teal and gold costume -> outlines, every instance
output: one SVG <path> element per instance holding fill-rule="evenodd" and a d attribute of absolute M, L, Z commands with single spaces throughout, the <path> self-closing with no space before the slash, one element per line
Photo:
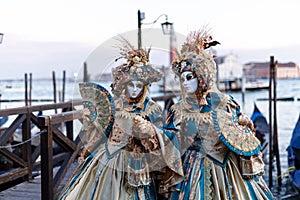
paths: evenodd
<path fill-rule="evenodd" d="M 75 175 L 62 195 L 60 199 L 131 199 L 157 199 L 157 193 L 153 173 L 157 173 L 167 166 L 182 176 L 182 168 L 180 158 L 179 147 L 176 148 L 176 139 L 172 133 L 162 131 L 161 126 L 162 121 L 161 116 L 161 109 L 159 105 L 148 98 L 146 98 L 143 109 L 135 109 L 131 111 L 116 108 L 115 121 L 112 130 L 106 143 L 102 145 L 87 157 L 78 174 Z M 129 142 L 132 130 L 131 124 L 134 118 L 137 114 L 149 120 L 155 127 L 156 135 L 148 139 L 154 147 L 150 150 L 143 149 L 143 145 L 138 140 Z M 138 153 L 133 151 L 137 149 L 141 150 Z M 136 146 L 139 148 L 134 148 Z"/>
<path fill-rule="evenodd" d="M 210 93 L 207 96 L 208 105 L 200 107 L 197 103 L 193 103 L 186 99 L 191 107 L 187 110 L 180 101 L 172 107 L 168 120 L 165 128 L 178 133 L 179 135 L 183 157 L 183 168 L 185 176 L 183 181 L 175 187 L 170 199 L 174 200 L 183 199 L 214 199 L 238 199 L 242 200 L 253 199 L 273 199 L 272 195 L 262 177 L 264 166 L 260 156 L 260 144 L 258 140 L 247 126 L 239 124 L 240 108 L 233 98 L 224 94 Z"/>
<path fill-rule="evenodd" d="M 261 157 L 259 140 L 255 136 L 254 127 L 252 121 L 244 114 L 240 112 L 240 107 L 235 100 L 231 97 L 218 91 L 214 86 L 217 69 L 212 52 L 205 49 L 220 42 L 214 41 L 205 28 L 199 31 L 191 32 L 187 37 L 187 41 L 182 45 L 181 54 L 172 62 L 172 70 L 180 78 L 181 96 L 180 101 L 171 108 L 165 127 L 166 129 L 175 133 L 179 139 L 182 155 L 182 162 L 184 174 L 184 180 L 170 191 L 169 199 L 174 200 L 207 200 L 211 199 L 216 200 L 223 200 L 228 199 L 239 200 L 274 199 L 262 177 L 264 170 L 264 164 Z"/>
<path fill-rule="evenodd" d="M 148 86 L 153 82 L 158 82 L 161 78 L 161 74 L 148 63 L 149 51 L 145 51 L 141 49 L 135 49 L 126 41 L 123 49 L 121 49 L 121 57 L 127 59 L 127 62 L 113 69 L 113 76 L 112 91 L 114 95 L 114 103 L 111 99 L 109 94 L 106 99 L 107 92 L 101 87 L 92 87 L 94 84 L 87 84 L 81 88 L 81 93 L 83 98 L 84 112 L 84 125 L 88 141 L 85 147 L 92 147 L 89 149 L 91 153 L 84 161 L 63 191 L 59 199 L 70 200 L 78 199 L 87 200 L 154 200 L 158 199 L 158 195 L 159 181 L 162 174 L 167 171 L 171 172 L 173 179 L 166 182 L 169 186 L 176 185 L 182 179 L 183 175 L 179 144 L 175 134 L 162 129 L 163 123 L 161 107 L 147 96 Z M 143 88 L 136 98 L 132 98 L 129 94 L 127 84 L 132 84 L 136 82 L 140 82 Z M 106 95 L 99 95 L 102 93 Z"/>

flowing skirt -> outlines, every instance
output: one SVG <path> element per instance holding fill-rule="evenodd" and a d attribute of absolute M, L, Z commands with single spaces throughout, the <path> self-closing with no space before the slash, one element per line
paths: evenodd
<path fill-rule="evenodd" d="M 144 199 L 155 200 L 156 196 L 154 184 L 150 184 L 149 186 L 139 187 L 131 187 L 127 184 L 126 175 L 126 158 L 126 152 L 123 148 L 119 148 L 115 151 L 110 154 L 104 146 L 96 152 L 87 157 L 84 163 L 81 167 L 79 171 L 73 177 L 63 191 L 59 199 L 70 200 L 78 199 L 91 200 L 95 199 L 116 200 L 137 200 Z"/>
<path fill-rule="evenodd" d="M 175 200 L 181 199 L 188 200 L 211 200 L 209 199 L 218 200 L 230 199 L 239 200 L 244 200 L 259 199 L 257 200 L 273 199 L 273 197 L 262 177 L 260 177 L 249 179 L 244 179 L 239 170 L 238 161 L 236 155 L 229 151 L 222 162 L 217 160 L 212 157 L 203 156 L 199 151 L 193 150 L 188 150 L 184 159 L 183 167 L 184 167 L 185 180 L 176 186 L 176 191 L 172 193 L 170 199 Z"/>

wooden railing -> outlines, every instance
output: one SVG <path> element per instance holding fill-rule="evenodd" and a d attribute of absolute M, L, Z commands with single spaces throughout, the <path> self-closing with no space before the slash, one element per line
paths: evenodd
<path fill-rule="evenodd" d="M 51 200 L 57 197 L 56 195 L 60 192 L 58 189 L 59 185 L 65 176 L 68 170 L 80 152 L 80 148 L 82 143 L 78 134 L 74 142 L 73 137 L 73 120 L 77 119 L 81 119 L 82 111 L 70 111 L 59 114 L 55 114 L 55 115 L 39 117 L 38 122 L 45 134 L 41 134 L 41 139 L 40 137 L 41 145 L 41 189 L 42 199 L 46 199 Z M 53 148 L 52 141 L 55 141 L 61 147 L 65 150 L 63 153 L 53 156 Z M 57 173 L 53 179 L 53 165 L 61 161 L 62 162 Z M 65 123 L 66 129 L 66 135 L 64 135 L 58 127 L 62 124 L 60 123 Z"/>
<path fill-rule="evenodd" d="M 2 133 L 0 136 L 0 156 L 4 156 L 8 160 L 14 163 L 13 168 L 5 171 L 1 171 L 0 178 L 0 185 L 4 185 L 17 179 L 23 178 L 24 181 L 29 180 L 33 178 L 33 171 L 41 170 L 42 182 L 42 199 L 53 199 L 53 194 L 55 194 L 58 186 L 66 172 L 71 162 L 73 162 L 79 151 L 80 141 L 79 139 L 73 140 L 73 120 L 77 119 L 81 119 L 82 112 L 74 110 L 74 107 L 82 104 L 81 100 L 71 102 L 30 106 L 0 110 L 0 117 L 5 116 L 16 117 L 10 125 L 11 126 L 2 129 Z M 20 126 L 22 129 L 22 142 L 20 143 L 21 155 L 17 155 L 7 148 L 1 148 L 7 146 L 9 140 Z M 40 135 L 40 143 L 32 152 L 31 128 L 32 124 L 36 126 L 41 130 Z M 62 113 L 60 114 L 46 115 L 38 117 L 33 114 L 33 112 L 43 111 L 44 114 L 46 110 L 58 110 L 61 109 Z M 61 150 L 57 155 L 53 155 L 53 140 Z M 53 165 L 59 165 L 60 168 L 53 179 Z M 66 136 L 60 129 L 63 122 L 66 130 Z M 38 160 L 39 155 L 41 155 L 41 161 Z"/>

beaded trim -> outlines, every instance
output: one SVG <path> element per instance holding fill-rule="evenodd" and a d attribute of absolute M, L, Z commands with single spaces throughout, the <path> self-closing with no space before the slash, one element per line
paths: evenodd
<path fill-rule="evenodd" d="M 138 114 L 143 117 L 159 112 L 161 112 L 161 107 L 157 104 L 154 104 L 150 105 L 150 106 L 145 109 L 147 110 L 140 110 L 142 111 Z M 133 112 L 129 112 L 124 110 L 119 110 L 121 111 L 117 111 L 115 115 L 116 118 L 130 119 L 134 119 L 136 117 L 137 113 Z"/>

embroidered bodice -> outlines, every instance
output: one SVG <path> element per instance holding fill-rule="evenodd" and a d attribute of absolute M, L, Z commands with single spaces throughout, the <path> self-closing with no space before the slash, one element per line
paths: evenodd
<path fill-rule="evenodd" d="M 228 150 L 223 143 L 220 142 L 219 136 L 219 132 L 216 131 L 214 126 L 213 115 L 211 105 L 211 101 L 208 101 L 208 105 L 204 107 L 200 107 L 196 105 L 192 104 L 189 110 L 183 107 L 181 102 L 173 106 L 172 110 L 173 109 L 175 113 L 175 119 L 180 119 L 180 129 L 179 131 L 180 133 L 182 153 L 188 149 L 200 151 L 202 156 L 210 155 L 216 159 L 221 161 L 227 152 L 226 150 Z"/>
<path fill-rule="evenodd" d="M 114 144 L 119 146 L 123 146 L 127 144 L 128 142 L 128 138 L 132 135 L 132 131 L 133 123 L 135 116 L 139 115 L 145 119 L 149 120 L 152 123 L 154 123 L 154 125 L 158 126 L 162 123 L 160 113 L 161 115 L 161 107 L 157 104 L 152 101 L 148 98 L 146 98 L 146 100 L 144 104 L 144 108 L 140 109 L 133 109 L 134 105 L 130 108 L 128 105 L 125 110 L 124 107 L 117 107 L 115 115 L 115 123 L 114 123 L 112 131 L 109 138 L 109 141 Z"/>
<path fill-rule="evenodd" d="M 172 113 L 169 117 L 169 121 L 165 127 L 168 129 L 176 130 L 181 143 L 181 148 L 182 154 L 189 149 L 200 151 L 203 156 L 209 155 L 220 161 L 223 159 L 230 150 L 238 154 L 246 156 L 256 154 L 260 149 L 260 145 L 257 139 L 247 126 L 239 124 L 237 119 L 240 112 L 239 107 L 231 97 L 227 95 L 214 93 L 210 93 L 206 98 L 208 105 L 204 106 L 200 106 L 188 98 L 180 101 L 172 107 Z"/>

